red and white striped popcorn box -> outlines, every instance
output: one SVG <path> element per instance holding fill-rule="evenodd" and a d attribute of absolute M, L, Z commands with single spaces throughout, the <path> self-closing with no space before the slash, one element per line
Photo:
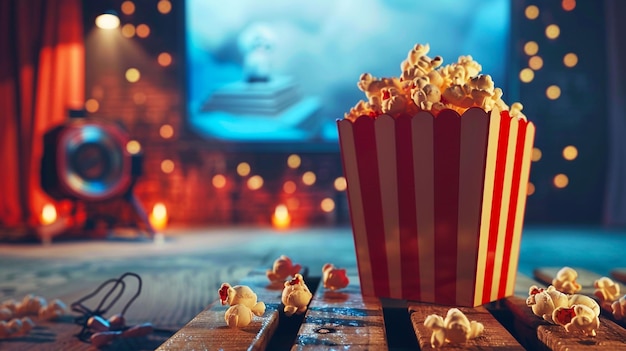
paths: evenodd
<path fill-rule="evenodd" d="M 343 167 L 348 186 L 347 191 L 361 286 L 364 295 L 460 306 L 478 306 L 513 294 L 516 276 L 535 128 L 529 121 L 509 117 L 508 111 L 488 113 L 478 108 L 471 108 L 461 115 L 450 109 L 443 110 L 435 117 L 429 112 L 422 111 L 415 115 L 395 118 L 385 115 L 374 118 L 363 116 L 353 120 L 337 120 Z"/>

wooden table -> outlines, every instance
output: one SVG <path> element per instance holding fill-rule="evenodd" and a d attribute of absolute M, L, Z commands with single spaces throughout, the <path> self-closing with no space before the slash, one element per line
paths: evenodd
<path fill-rule="evenodd" d="M 210 306 L 159 348 L 158 351 L 173 350 L 242 350 L 246 349 L 261 350 L 340 350 L 432 349 L 430 341 L 431 331 L 423 325 L 427 315 L 435 314 L 444 316 L 450 307 L 406 301 L 380 300 L 361 296 L 357 276 L 352 276 L 350 285 L 343 290 L 335 291 L 326 290 L 319 284 L 305 317 L 299 320 L 281 316 L 279 294 L 272 294 L 264 289 L 263 277 L 254 274 L 244 281 L 257 289 L 259 296 L 265 296 L 272 308 L 250 326 L 241 330 L 224 327 L 223 308 L 215 305 Z M 459 308 L 471 320 L 481 322 L 485 328 L 481 336 L 459 345 L 447 345 L 445 349 L 490 350 L 626 350 L 626 329 L 615 322 L 605 311 L 601 317 L 601 324 L 596 337 L 586 337 L 569 333 L 561 326 L 549 324 L 533 314 L 531 309 L 525 304 L 530 285 L 546 286 L 545 281 L 553 276 L 559 268 L 550 267 L 537 269 L 535 277 L 518 276 L 515 295 L 487 305 L 474 308 Z M 601 276 L 580 268 L 579 282 L 583 285 L 583 293 L 592 294 L 592 282 Z M 397 310 L 403 310 L 405 318 L 398 318 Z M 319 283 L 319 279 L 309 279 L 311 285 Z M 402 336 L 392 330 L 405 330 Z M 407 334 L 406 324 L 413 325 Z M 285 336 L 287 330 L 294 334 Z M 293 326 L 300 323 L 299 329 Z"/>

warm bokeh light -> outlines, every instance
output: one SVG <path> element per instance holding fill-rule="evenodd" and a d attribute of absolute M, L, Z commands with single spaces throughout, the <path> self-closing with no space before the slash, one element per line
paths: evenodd
<path fill-rule="evenodd" d="M 172 160 L 166 159 L 161 162 L 161 169 L 164 173 L 168 174 L 173 172 L 175 167 L 174 163 Z"/>
<path fill-rule="evenodd" d="M 283 229 L 288 228 L 291 222 L 291 218 L 289 212 L 287 208 L 284 204 L 281 204 L 276 206 L 275 210 L 272 216 L 272 223 L 275 228 L 279 229 Z"/>
<path fill-rule="evenodd" d="M 558 188 L 564 188 L 568 186 L 569 181 L 568 177 L 564 174 L 560 173 L 561 174 L 558 174 L 554 177 L 553 182 L 554 186 Z"/>
<path fill-rule="evenodd" d="M 123 14 L 129 15 L 133 14 L 135 11 L 135 4 L 131 1 L 124 1 L 121 5 L 121 10 Z"/>
<path fill-rule="evenodd" d="M 144 24 L 139 24 L 136 28 L 136 35 L 141 38 L 145 38 L 149 36 L 150 32 L 150 28 L 148 25 Z"/>
<path fill-rule="evenodd" d="M 105 13 L 100 15 L 95 19 L 95 23 L 98 28 L 105 29 L 114 29 L 118 27 L 119 27 L 120 23 L 119 17 L 113 14 L 109 13 Z"/>
<path fill-rule="evenodd" d="M 558 38 L 560 34 L 560 30 L 559 26 L 555 24 L 551 24 L 546 27 L 545 34 L 548 39 L 554 39 Z"/>
<path fill-rule="evenodd" d="M 236 170 L 237 170 L 237 174 L 243 177 L 249 175 L 251 171 L 251 169 L 250 165 L 246 162 L 242 162 L 238 164 Z"/>
<path fill-rule="evenodd" d="M 128 23 L 123 25 L 121 31 L 123 36 L 127 38 L 131 38 L 135 35 L 136 29 L 135 31 L 135 26 L 132 24 Z"/>
<path fill-rule="evenodd" d="M 144 104 L 146 102 L 147 98 L 146 94 L 142 92 L 135 92 L 137 93 L 133 94 L 133 100 L 135 104 L 140 105 Z"/>
<path fill-rule="evenodd" d="M 288 180 L 290 181 L 286 181 L 283 185 L 283 191 L 288 194 L 292 194 L 296 191 L 297 187 L 295 182 Z"/>
<path fill-rule="evenodd" d="M 159 134 L 162 138 L 167 139 L 171 139 L 174 134 L 174 129 L 171 125 L 167 124 L 163 124 L 159 129 Z"/>
<path fill-rule="evenodd" d="M 160 0 L 157 4 L 157 8 L 160 13 L 165 14 L 166 14 L 170 12 L 172 8 L 172 5 L 170 1 L 168 0 Z"/>
<path fill-rule="evenodd" d="M 84 106 L 86 111 L 92 113 L 97 112 L 99 108 L 99 102 L 95 99 L 88 99 L 85 103 L 85 105 Z"/>
<path fill-rule="evenodd" d="M 563 62 L 565 66 L 570 68 L 576 66 L 578 62 L 578 56 L 574 53 L 568 53 L 564 56 L 563 61 Z"/>
<path fill-rule="evenodd" d="M 342 191 L 346 190 L 347 186 L 347 183 L 345 177 L 341 176 L 341 177 L 336 178 L 334 182 L 334 186 L 337 191 Z"/>
<path fill-rule="evenodd" d="M 250 190 L 256 190 L 260 189 L 263 185 L 264 181 L 262 177 L 258 175 L 253 175 L 255 176 L 250 177 L 247 182 L 247 185 Z"/>
<path fill-rule="evenodd" d="M 57 212 L 55 206 L 52 204 L 48 203 L 43 206 L 41 214 L 41 224 L 45 225 L 49 225 L 53 223 L 57 220 Z"/>
<path fill-rule="evenodd" d="M 125 75 L 126 78 L 128 82 L 133 83 L 137 82 L 140 78 L 141 75 L 139 70 L 135 68 L 130 68 L 126 70 Z"/>
<path fill-rule="evenodd" d="M 220 189 L 225 187 L 226 185 L 226 178 L 224 175 L 220 174 L 217 174 L 213 176 L 212 181 L 212 185 L 216 188 Z"/>
<path fill-rule="evenodd" d="M 534 78 L 534 72 L 532 69 L 528 68 L 525 68 L 521 70 L 519 76 L 521 82 L 527 83 L 531 82 Z"/>
<path fill-rule="evenodd" d="M 300 156 L 296 154 L 293 154 L 289 156 L 287 160 L 288 167 L 294 169 L 298 168 L 301 164 L 301 160 Z"/>
<path fill-rule="evenodd" d="M 566 11 L 572 11 L 576 6 L 576 1 L 574 0 L 562 0 L 562 8 Z"/>
<path fill-rule="evenodd" d="M 564 147 L 562 154 L 565 160 L 572 161 L 576 159 L 578 155 L 578 151 L 576 147 L 572 145 L 571 145 Z"/>
<path fill-rule="evenodd" d="M 321 201 L 320 206 L 320 208 L 325 212 L 332 212 L 335 208 L 335 203 L 333 199 L 329 198 L 325 198 Z"/>
<path fill-rule="evenodd" d="M 538 148 L 534 147 L 532 150 L 531 156 L 531 160 L 534 162 L 535 162 L 539 161 L 542 157 L 542 151 Z"/>
<path fill-rule="evenodd" d="M 561 94 L 561 89 L 556 85 L 550 85 L 546 90 L 546 96 L 551 100 L 555 100 L 559 98 Z"/>
<path fill-rule="evenodd" d="M 157 62 L 162 66 L 165 67 L 169 66 L 172 62 L 172 57 L 169 53 L 165 52 L 163 52 L 159 54 L 157 58 Z"/>
<path fill-rule="evenodd" d="M 138 154 L 141 150 L 141 144 L 136 140 L 131 140 L 127 142 L 126 147 L 127 152 L 128 152 L 133 155 Z"/>
<path fill-rule="evenodd" d="M 311 171 L 306 171 L 302 176 L 302 182 L 306 185 L 310 186 L 314 184 L 316 181 L 316 177 L 315 173 Z"/>
<path fill-rule="evenodd" d="M 537 6 L 533 5 L 530 5 L 526 7 L 525 11 L 525 15 L 528 19 L 532 20 L 536 19 L 539 15 L 539 9 Z"/>
<path fill-rule="evenodd" d="M 158 231 L 164 229 L 167 225 L 168 219 L 168 215 L 166 206 L 161 202 L 157 202 L 153 207 L 152 211 L 149 216 L 149 221 L 153 228 Z"/>
<path fill-rule="evenodd" d="M 528 184 L 527 191 L 527 195 L 529 196 L 535 193 L 535 187 L 533 183 L 529 182 Z"/>
<path fill-rule="evenodd" d="M 539 56 L 532 56 L 529 60 L 529 67 L 534 70 L 538 70 L 542 68 L 543 66 L 543 59 Z"/>
<path fill-rule="evenodd" d="M 292 197 L 293 198 L 289 198 L 286 200 L 286 204 L 289 210 L 296 210 L 300 206 L 300 202 L 298 198 Z"/>
<path fill-rule="evenodd" d="M 532 56 L 537 54 L 539 49 L 538 43 L 534 41 L 530 41 L 524 44 L 524 51 L 526 55 Z"/>

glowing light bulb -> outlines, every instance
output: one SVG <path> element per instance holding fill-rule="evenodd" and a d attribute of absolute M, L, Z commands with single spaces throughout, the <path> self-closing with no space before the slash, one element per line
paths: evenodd
<path fill-rule="evenodd" d="M 117 28 L 120 24 L 120 20 L 119 20 L 118 16 L 112 13 L 104 13 L 95 18 L 95 23 L 98 28 L 105 29 L 113 29 Z"/>

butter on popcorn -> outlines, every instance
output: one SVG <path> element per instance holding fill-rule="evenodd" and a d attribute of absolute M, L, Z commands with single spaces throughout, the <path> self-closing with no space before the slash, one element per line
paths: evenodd
<path fill-rule="evenodd" d="M 345 119 L 354 120 L 361 116 L 368 116 L 374 118 L 380 115 L 385 114 L 397 117 L 402 114 L 408 114 L 412 115 L 420 111 L 429 111 L 436 115 L 442 110 L 447 108 L 454 110 L 460 114 L 473 107 L 478 107 L 488 112 L 494 109 L 502 111 L 508 111 L 511 117 L 526 120 L 526 116 L 521 112 L 523 107 L 520 103 L 516 102 L 509 107 L 502 99 L 503 91 L 496 87 L 490 75 L 480 74 L 483 67 L 470 56 L 460 56 L 456 62 L 442 67 L 443 59 L 439 56 L 431 58 L 427 55 L 430 49 L 429 44 L 416 44 L 409 52 L 406 59 L 401 63 L 401 73 L 399 77 L 383 78 L 377 78 L 368 73 L 362 74 L 356 86 L 365 93 L 367 101 L 361 100 L 344 115 Z"/>

